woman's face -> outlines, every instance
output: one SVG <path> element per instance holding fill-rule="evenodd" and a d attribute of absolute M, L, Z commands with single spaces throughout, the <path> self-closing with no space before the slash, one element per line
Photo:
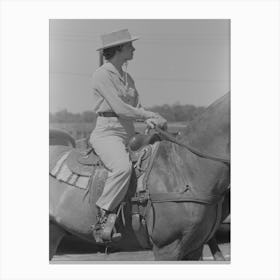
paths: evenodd
<path fill-rule="evenodd" d="M 134 59 L 133 58 L 133 53 L 135 50 L 134 45 L 133 47 L 132 42 L 128 42 L 130 43 L 127 43 L 123 45 L 121 53 L 125 61 L 130 60 Z"/>

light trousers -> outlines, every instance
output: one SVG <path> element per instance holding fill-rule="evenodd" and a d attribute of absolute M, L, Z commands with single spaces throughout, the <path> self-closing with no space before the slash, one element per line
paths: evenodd
<path fill-rule="evenodd" d="M 108 118 L 98 117 L 96 127 L 93 131 L 90 138 L 90 142 L 95 151 L 100 157 L 106 167 L 110 170 L 102 193 L 96 203 L 97 206 L 105 210 L 114 211 L 119 204 L 123 201 L 128 189 L 130 181 L 132 169 L 132 165 L 126 145 L 129 139 L 134 133 L 134 127 L 129 123 L 127 126 L 122 124 L 115 118 Z"/>

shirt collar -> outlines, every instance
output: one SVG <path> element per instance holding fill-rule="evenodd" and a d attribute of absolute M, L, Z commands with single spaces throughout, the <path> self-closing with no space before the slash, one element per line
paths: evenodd
<path fill-rule="evenodd" d="M 102 67 L 108 71 L 109 71 L 115 74 L 124 82 L 125 82 L 123 77 L 121 76 L 119 72 L 113 64 L 109 62 L 105 62 L 107 63 L 104 63 Z"/>

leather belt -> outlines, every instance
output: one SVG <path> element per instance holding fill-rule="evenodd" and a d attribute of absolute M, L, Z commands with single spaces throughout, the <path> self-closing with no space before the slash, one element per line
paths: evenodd
<path fill-rule="evenodd" d="M 118 115 L 114 112 L 98 112 L 98 116 L 105 117 L 118 117 Z"/>

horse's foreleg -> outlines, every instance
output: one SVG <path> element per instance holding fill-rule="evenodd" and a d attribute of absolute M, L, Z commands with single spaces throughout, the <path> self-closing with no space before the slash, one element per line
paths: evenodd
<path fill-rule="evenodd" d="M 160 248 L 153 244 L 153 251 L 154 257 L 156 261 L 164 261 L 168 260 L 171 261 L 175 261 L 180 260 L 180 248 L 179 243 L 180 245 L 180 239 L 176 240 L 171 243 Z"/>
<path fill-rule="evenodd" d="M 51 260 L 55 254 L 60 243 L 62 239 L 66 234 L 66 233 L 63 229 L 56 225 L 50 222 L 49 227 L 49 260 Z"/>

